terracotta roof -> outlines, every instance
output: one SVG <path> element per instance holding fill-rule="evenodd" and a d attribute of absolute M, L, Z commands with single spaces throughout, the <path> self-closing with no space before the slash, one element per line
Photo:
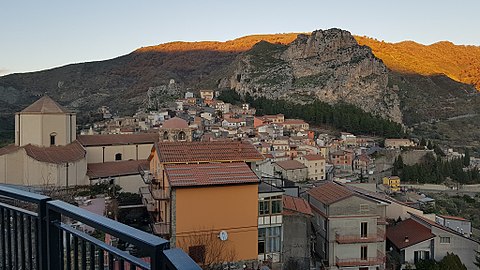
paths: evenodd
<path fill-rule="evenodd" d="M 231 163 L 212 163 L 190 164 L 165 164 L 165 170 L 170 186 L 175 187 L 201 186 L 235 184 L 258 183 L 259 179 L 246 163 L 240 162 L 235 162 Z"/>
<path fill-rule="evenodd" d="M 462 221 L 468 221 L 468 220 L 462 217 L 453 216 L 443 215 L 437 215 L 442 218 L 447 219 Z"/>
<path fill-rule="evenodd" d="M 310 161 L 319 160 L 325 160 L 325 159 L 322 155 L 316 154 L 308 154 L 310 155 L 305 155 L 304 158 Z"/>
<path fill-rule="evenodd" d="M 287 160 L 283 161 L 280 161 L 276 162 L 276 164 L 285 170 L 290 170 L 307 168 L 305 165 L 300 162 L 296 160 Z"/>
<path fill-rule="evenodd" d="M 173 128 L 171 129 L 177 128 L 181 129 L 182 128 L 188 128 L 188 122 L 178 117 L 174 117 L 165 121 L 162 126 L 162 128 Z"/>
<path fill-rule="evenodd" d="M 87 166 L 87 175 L 91 179 L 111 177 L 131 175 L 139 174 L 138 167 L 141 166 L 148 169 L 149 167 L 149 162 L 146 160 L 129 160 L 125 161 L 117 161 L 101 163 L 89 163 Z"/>
<path fill-rule="evenodd" d="M 210 142 L 162 142 L 157 144 L 157 154 L 161 162 L 172 163 L 200 162 L 219 161 L 243 161 L 241 162 L 263 160 L 263 157 L 251 143 L 243 141 L 214 141 Z"/>
<path fill-rule="evenodd" d="M 158 133 L 140 133 L 136 134 L 114 134 L 92 135 L 79 135 L 77 138 L 80 143 L 84 146 L 96 146 L 117 145 L 140 144 L 152 144 L 158 141 L 159 137 Z"/>
<path fill-rule="evenodd" d="M 14 152 L 21 148 L 22 147 L 17 146 L 12 144 L 13 145 L 8 145 L 2 148 L 0 148 L 0 156 Z"/>
<path fill-rule="evenodd" d="M 293 125 L 298 124 L 306 124 L 306 122 L 304 120 L 300 119 L 285 119 L 283 123 L 280 123 L 284 125 L 289 124 Z"/>
<path fill-rule="evenodd" d="M 319 186 L 314 188 L 307 191 L 308 194 L 317 200 L 324 204 L 329 205 L 336 202 L 347 198 L 354 195 L 354 192 L 343 186 L 333 182 L 329 181 Z"/>
<path fill-rule="evenodd" d="M 301 198 L 287 195 L 283 195 L 283 210 L 288 214 L 294 214 L 290 211 L 307 215 L 313 215 L 311 208 L 307 201 Z"/>
<path fill-rule="evenodd" d="M 408 219 L 401 222 L 394 226 L 387 228 L 387 239 L 391 241 L 398 249 L 403 249 L 407 247 L 411 246 L 435 237 L 435 236 L 431 231 L 431 229 L 412 219 Z M 408 239 L 408 241 L 405 240 Z"/>
<path fill-rule="evenodd" d="M 68 162 L 73 162 L 81 159 L 85 157 L 86 151 L 78 141 L 73 142 L 65 146 L 57 146 L 43 147 L 35 146 L 30 144 L 23 146 L 28 156 L 38 161 L 52 163 L 56 164 L 60 164 Z"/>
<path fill-rule="evenodd" d="M 53 114 L 58 114 L 71 113 L 70 111 L 60 105 L 52 99 L 46 95 L 41 98 L 20 112 L 23 113 L 34 113 Z"/>

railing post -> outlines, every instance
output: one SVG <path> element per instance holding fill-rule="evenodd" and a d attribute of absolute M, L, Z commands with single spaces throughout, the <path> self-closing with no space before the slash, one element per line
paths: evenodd
<path fill-rule="evenodd" d="M 153 249 L 152 256 L 151 254 L 150 270 L 166 270 L 166 265 L 163 256 L 163 254 L 161 246 L 155 246 Z"/>
<path fill-rule="evenodd" d="M 59 213 L 47 208 L 47 216 L 46 220 L 47 234 L 48 239 L 47 240 L 48 264 L 48 268 L 45 269 L 54 270 L 60 270 L 61 260 L 61 252 L 63 252 L 63 248 L 61 244 L 63 240 L 60 237 L 61 230 L 55 225 L 61 223 L 61 217 L 60 213 Z"/>
<path fill-rule="evenodd" d="M 47 218 L 46 205 L 50 198 L 45 198 L 47 199 L 40 200 L 38 204 L 38 232 L 37 230 L 38 237 L 38 241 L 37 246 L 39 258 L 38 259 L 39 264 L 39 269 L 44 270 L 48 270 L 48 262 L 47 239 L 48 241 L 47 232 L 47 225 L 48 227 Z"/>

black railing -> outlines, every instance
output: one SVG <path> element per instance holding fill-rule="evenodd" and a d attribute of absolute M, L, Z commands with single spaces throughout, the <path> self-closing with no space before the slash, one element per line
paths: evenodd
<path fill-rule="evenodd" d="M 153 270 L 200 269 L 198 265 L 186 254 L 181 249 L 170 249 L 170 243 L 166 240 L 79 208 L 62 201 L 52 199 L 48 197 L 0 185 L 0 216 L 0 269 L 36 269 L 40 270 L 81 269 L 138 269 Z M 79 222 L 95 234 L 88 234 L 70 225 L 73 221 Z M 117 240 L 117 246 L 112 245 L 104 240 L 108 238 Z"/>

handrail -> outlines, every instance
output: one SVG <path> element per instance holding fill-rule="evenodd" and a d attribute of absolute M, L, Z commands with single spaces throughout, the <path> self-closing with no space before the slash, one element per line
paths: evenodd
<path fill-rule="evenodd" d="M 62 201 L 55 200 L 47 203 L 47 210 L 61 214 L 81 222 L 87 225 L 124 240 L 135 245 L 143 248 L 147 248 L 157 246 L 161 247 L 163 249 L 169 248 L 169 243 L 167 240 L 157 237 L 145 232 L 126 225 L 105 217 L 77 207 Z"/>
<path fill-rule="evenodd" d="M 67 264 L 69 270 L 72 263 L 75 269 L 81 265 L 84 269 L 88 264 L 91 269 L 97 265 L 102 268 L 107 266 L 115 270 L 117 266 L 122 267 L 125 263 L 130 264 L 130 269 L 167 270 L 200 270 L 199 266 L 185 253 L 179 249 L 170 249 L 170 242 L 164 239 L 80 208 L 59 200 L 53 200 L 49 197 L 18 189 L 0 184 L 0 197 L 12 200 L 0 204 L 0 236 L 2 240 L 0 244 L 0 269 L 19 269 L 56 270 L 63 269 Z M 78 230 L 69 225 L 62 222 L 64 217 L 81 222 L 88 226 L 133 245 L 145 253 L 147 261 L 134 256 L 127 252 Z M 36 213 L 13 205 L 18 201 L 27 202 L 37 206 Z M 106 254 L 108 258 L 103 259 Z"/>

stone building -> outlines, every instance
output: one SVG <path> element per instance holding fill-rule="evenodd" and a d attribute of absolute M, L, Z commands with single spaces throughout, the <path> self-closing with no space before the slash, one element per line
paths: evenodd
<path fill-rule="evenodd" d="M 160 141 L 165 142 L 174 142 L 179 141 L 192 142 L 192 130 L 189 126 L 187 121 L 178 117 L 174 117 L 164 122 L 161 128 L 159 128 Z"/>

